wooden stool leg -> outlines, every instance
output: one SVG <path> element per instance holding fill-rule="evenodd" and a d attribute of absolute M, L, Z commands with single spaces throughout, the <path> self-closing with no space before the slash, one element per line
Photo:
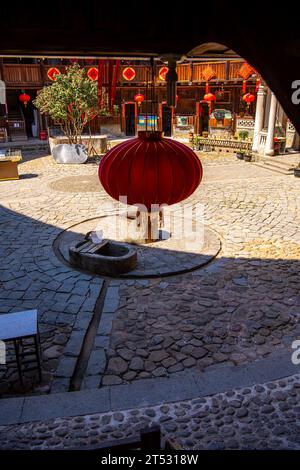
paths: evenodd
<path fill-rule="evenodd" d="M 20 383 L 23 387 L 23 380 L 22 373 L 21 362 L 19 352 L 19 345 L 17 340 L 14 340 L 14 345 L 16 360 L 18 371 Z"/>

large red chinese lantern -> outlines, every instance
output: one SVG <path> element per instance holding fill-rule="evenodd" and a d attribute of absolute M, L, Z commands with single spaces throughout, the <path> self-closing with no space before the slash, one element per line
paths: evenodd
<path fill-rule="evenodd" d="M 139 93 L 137 93 L 134 97 L 134 101 L 138 103 L 139 107 L 144 100 L 145 100 L 145 96 L 143 94 Z"/>
<path fill-rule="evenodd" d="M 131 139 L 112 148 L 101 161 L 99 168 L 99 180 L 108 194 L 118 201 L 121 196 L 127 196 L 127 205 L 143 205 L 149 215 L 153 205 L 172 204 L 178 203 L 191 195 L 201 182 L 203 172 L 201 163 L 198 157 L 190 148 L 179 142 L 169 139 L 164 139 L 161 131 L 140 131 L 137 138 Z"/>
<path fill-rule="evenodd" d="M 28 102 L 30 101 L 30 96 L 24 92 L 20 95 L 19 94 L 19 99 L 24 105 L 26 107 Z"/>

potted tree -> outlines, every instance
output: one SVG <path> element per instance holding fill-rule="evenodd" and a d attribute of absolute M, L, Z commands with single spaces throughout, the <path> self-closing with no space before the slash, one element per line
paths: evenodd
<path fill-rule="evenodd" d="M 82 68 L 76 63 L 66 69 L 66 73 L 62 74 L 56 75 L 54 83 L 41 89 L 33 103 L 40 110 L 41 114 L 48 114 L 60 127 L 67 140 L 68 144 L 61 144 L 52 146 L 50 141 L 50 146 L 52 154 L 56 160 L 61 163 L 81 163 L 87 159 L 87 154 L 81 138 L 84 127 L 98 114 L 97 93 L 97 82 L 90 79 L 87 75 L 86 70 Z"/>

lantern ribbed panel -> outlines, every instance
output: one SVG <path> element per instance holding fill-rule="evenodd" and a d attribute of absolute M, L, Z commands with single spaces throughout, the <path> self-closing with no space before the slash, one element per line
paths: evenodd
<path fill-rule="evenodd" d="M 149 211 L 152 204 L 175 204 L 185 199 L 192 194 L 201 182 L 203 171 L 200 161 L 194 152 L 183 144 L 173 140 L 165 139 L 152 140 L 143 138 L 132 139 L 118 145 L 109 151 L 100 163 L 99 170 L 99 179 L 107 193 L 116 200 L 121 196 L 127 196 L 127 203 L 131 205 L 138 204 L 144 204 Z"/>

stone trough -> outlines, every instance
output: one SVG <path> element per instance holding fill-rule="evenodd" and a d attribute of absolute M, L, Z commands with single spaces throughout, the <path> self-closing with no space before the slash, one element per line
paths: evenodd
<path fill-rule="evenodd" d="M 87 235 L 84 240 L 69 248 L 69 255 L 71 264 L 82 269 L 93 273 L 111 276 L 115 277 L 121 274 L 134 270 L 137 264 L 137 252 L 133 247 L 120 243 L 104 240 L 99 243 L 94 243 Z"/>

